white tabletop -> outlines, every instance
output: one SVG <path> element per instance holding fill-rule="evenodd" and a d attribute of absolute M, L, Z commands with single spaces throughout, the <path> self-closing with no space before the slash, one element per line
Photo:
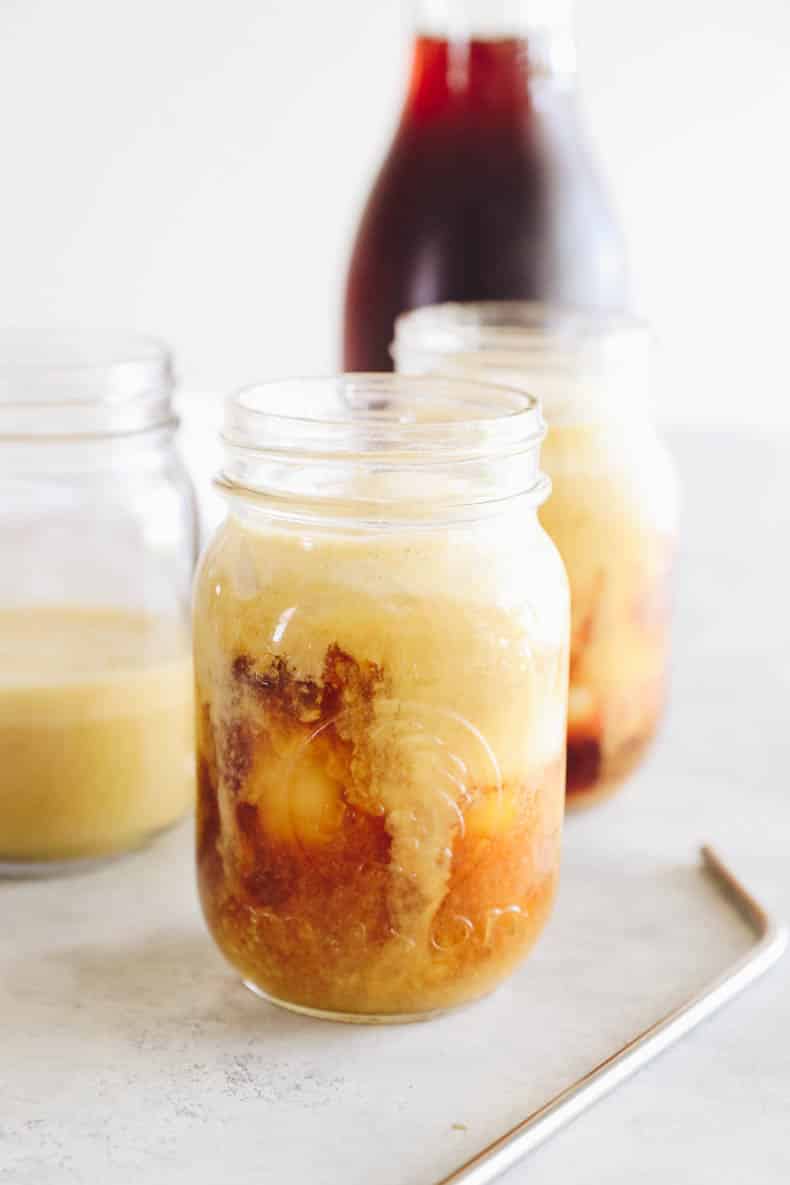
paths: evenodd
<path fill-rule="evenodd" d="M 567 823 L 563 888 L 556 916 L 533 957 L 509 986 L 478 1006 L 426 1025 L 372 1029 L 317 1023 L 275 1010 L 247 993 L 215 952 L 203 928 L 193 889 L 190 827 L 186 824 L 146 851 L 87 876 L 43 883 L 0 883 L 0 1184 L 17 1185 L 430 1185 L 694 989 L 747 946 L 748 934 L 696 869 L 696 846 L 711 840 L 755 892 L 785 916 L 790 915 L 790 649 L 787 623 L 790 441 L 686 433 L 674 439 L 687 493 L 678 595 L 675 684 L 669 720 L 650 761 L 619 799 Z M 560 1135 L 507 1179 L 531 1185 L 664 1185 L 669 1180 L 699 1185 L 785 1184 L 790 1178 L 790 956 L 768 978 Z"/>

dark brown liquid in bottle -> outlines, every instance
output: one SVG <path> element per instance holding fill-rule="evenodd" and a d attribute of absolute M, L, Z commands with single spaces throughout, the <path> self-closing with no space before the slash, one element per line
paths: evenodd
<path fill-rule="evenodd" d="M 578 127 L 572 81 L 531 77 L 527 41 L 520 39 L 449 41 L 421 36 L 417 41 L 411 89 L 399 130 L 370 197 L 354 247 L 346 295 L 344 341 L 345 370 L 391 370 L 390 348 L 396 316 L 404 310 L 448 300 L 539 299 L 592 308 L 622 308 L 627 302 L 623 247 Z"/>

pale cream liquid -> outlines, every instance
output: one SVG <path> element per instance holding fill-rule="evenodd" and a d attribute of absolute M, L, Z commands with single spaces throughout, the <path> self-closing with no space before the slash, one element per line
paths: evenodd
<path fill-rule="evenodd" d="M 121 610 L 63 607 L 0 609 L 0 863 L 29 862 L 99 857 L 136 846 L 180 817 L 193 802 L 193 709 L 192 668 L 188 631 L 179 623 Z"/>

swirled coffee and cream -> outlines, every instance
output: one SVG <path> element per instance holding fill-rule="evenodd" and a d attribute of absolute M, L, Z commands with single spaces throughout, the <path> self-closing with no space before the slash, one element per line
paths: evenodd
<path fill-rule="evenodd" d="M 346 411 L 357 459 L 338 483 L 328 469 L 320 492 L 283 499 L 249 490 L 251 449 L 240 448 L 236 482 L 228 482 L 229 516 L 203 560 L 197 587 L 195 638 L 199 768 L 198 869 L 204 912 L 218 945 L 249 985 L 281 1004 L 345 1018 L 401 1018 L 434 1012 L 475 998 L 494 988 L 522 960 L 546 922 L 557 888 L 564 797 L 569 595 L 559 556 L 536 520 L 536 474 L 528 465 L 513 478 L 525 486 L 492 504 L 477 466 L 491 467 L 483 451 L 460 434 L 451 447 L 438 443 L 438 460 L 422 447 L 424 426 L 446 442 L 468 411 L 436 408 L 421 426 L 409 399 L 427 400 L 443 383 L 380 379 L 363 408 Z M 259 462 L 258 482 L 285 479 Z M 454 471 L 437 479 L 439 463 Z M 347 400 L 351 378 L 338 391 Z"/>

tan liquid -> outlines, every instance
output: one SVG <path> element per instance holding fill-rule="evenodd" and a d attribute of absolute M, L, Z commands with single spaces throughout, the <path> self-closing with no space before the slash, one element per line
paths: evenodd
<path fill-rule="evenodd" d="M 568 743 L 568 806 L 585 805 L 611 793 L 638 764 L 656 731 L 663 711 L 669 647 L 669 588 L 672 565 L 676 494 L 670 464 L 654 437 L 633 429 L 561 424 L 551 432 L 544 451 L 546 469 L 553 481 L 553 494 L 539 514 L 564 559 L 572 592 L 572 631 Z"/>
<path fill-rule="evenodd" d="M 0 862 L 10 863 L 95 858 L 133 847 L 182 816 L 193 800 L 192 721 L 192 668 L 187 631 L 177 623 L 125 611 L 66 607 L 0 610 Z"/>
<path fill-rule="evenodd" d="M 231 519 L 207 555 L 196 591 L 195 653 L 199 708 L 198 869 L 204 911 L 215 940 L 248 983 L 282 1002 L 325 1013 L 401 1017 L 456 1005 L 491 990 L 522 960 L 546 922 L 556 889 L 563 808 L 567 670 L 567 586 L 556 552 L 541 532 L 515 563 L 508 533 L 499 542 L 434 532 L 363 536 L 315 532 L 307 545 L 296 532 L 248 529 Z"/>
<path fill-rule="evenodd" d="M 569 365 L 557 374 L 532 373 L 528 351 L 520 370 L 509 351 L 456 352 L 424 365 L 419 356 L 413 368 L 406 346 L 395 351 L 400 371 L 431 369 L 451 376 L 524 388 L 540 396 L 550 428 L 541 452 L 542 467 L 553 483 L 551 496 L 540 510 L 540 520 L 562 555 L 571 589 L 572 625 L 567 753 L 567 808 L 587 805 L 615 791 L 640 762 L 658 727 L 664 706 L 669 648 L 669 598 L 677 519 L 677 488 L 671 461 L 644 416 L 628 414 L 640 392 L 580 380 Z"/>

